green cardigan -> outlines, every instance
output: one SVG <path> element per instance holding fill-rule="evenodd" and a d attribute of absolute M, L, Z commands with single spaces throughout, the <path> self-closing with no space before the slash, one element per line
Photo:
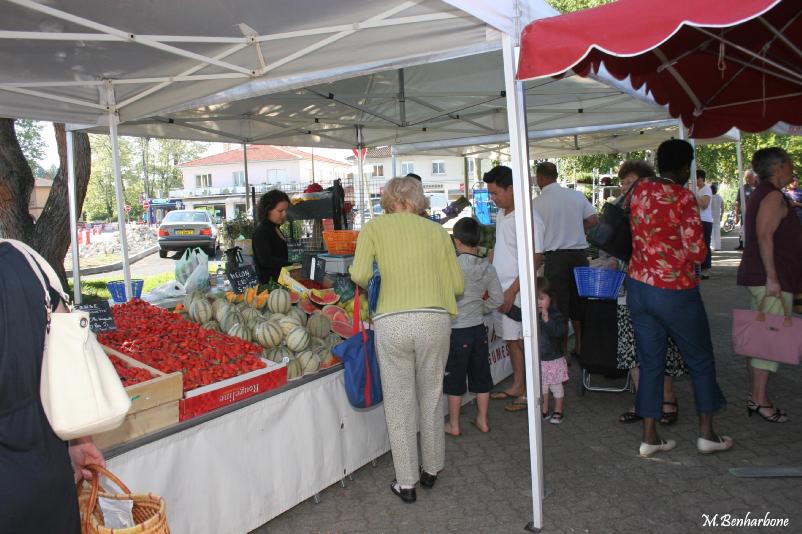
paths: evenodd
<path fill-rule="evenodd" d="M 381 278 L 381 286 L 376 314 L 390 313 L 423 308 L 442 308 L 453 316 L 457 315 L 456 296 L 462 294 L 464 285 L 463 277 L 450 236 L 441 226 L 416 214 L 402 213 L 381 215 L 365 224 L 358 237 L 354 261 L 350 269 L 352 281 L 365 288 L 373 272 L 373 261 L 377 260 Z"/>

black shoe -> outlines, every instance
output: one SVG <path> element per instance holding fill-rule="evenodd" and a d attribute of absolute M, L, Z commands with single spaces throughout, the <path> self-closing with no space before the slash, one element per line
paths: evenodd
<path fill-rule="evenodd" d="M 403 502 L 408 503 L 414 503 L 416 500 L 416 492 L 415 488 L 401 488 L 396 479 L 391 483 L 391 491 L 399 497 Z"/>
<path fill-rule="evenodd" d="M 437 479 L 437 475 L 432 475 L 425 471 L 421 470 L 420 477 L 420 482 L 421 486 L 425 488 L 430 489 L 434 486 Z"/>
<path fill-rule="evenodd" d="M 740 244 L 733 250 L 743 250 L 743 248 L 744 248 L 742 244 Z"/>

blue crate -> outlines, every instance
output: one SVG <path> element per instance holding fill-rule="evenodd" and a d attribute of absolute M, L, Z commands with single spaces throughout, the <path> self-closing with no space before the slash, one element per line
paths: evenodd
<path fill-rule="evenodd" d="M 125 284 L 124 280 L 107 281 L 107 287 L 109 290 L 115 303 L 126 303 Z M 134 298 L 140 298 L 141 296 L 144 280 L 142 279 L 131 279 L 131 285 L 134 296 Z"/>
<path fill-rule="evenodd" d="M 617 298 L 625 277 L 625 273 L 619 270 L 590 267 L 575 267 L 574 274 L 579 296 L 584 298 L 599 299 L 608 299 L 613 300 Z"/>

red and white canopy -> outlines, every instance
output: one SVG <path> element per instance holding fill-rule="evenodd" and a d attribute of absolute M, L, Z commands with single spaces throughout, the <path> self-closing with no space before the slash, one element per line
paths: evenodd
<path fill-rule="evenodd" d="M 658 104 L 668 104 L 670 115 L 682 119 L 693 137 L 703 138 L 720 135 L 733 127 L 749 132 L 765 131 L 779 122 L 802 125 L 802 0 L 620 0 L 611 4 L 533 22 L 524 29 L 517 76 L 520 80 L 562 75 L 571 69 L 584 77 L 598 71 L 602 63 L 615 78 L 624 79 L 629 77 L 634 88 L 646 87 Z"/>

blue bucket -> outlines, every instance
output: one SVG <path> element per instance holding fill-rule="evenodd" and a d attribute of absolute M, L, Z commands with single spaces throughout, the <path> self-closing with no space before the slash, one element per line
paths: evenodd
<path fill-rule="evenodd" d="M 626 275 L 623 271 L 611 269 L 588 267 L 574 267 L 574 274 L 578 292 L 580 297 L 595 299 L 608 299 L 613 300 L 617 298 Z"/>
<path fill-rule="evenodd" d="M 107 287 L 110 292 L 115 303 L 122 303 L 126 302 L 125 284 L 124 280 L 107 281 Z M 134 297 L 135 298 L 140 298 L 142 292 L 144 281 L 143 279 L 131 279 L 131 285 Z"/>

